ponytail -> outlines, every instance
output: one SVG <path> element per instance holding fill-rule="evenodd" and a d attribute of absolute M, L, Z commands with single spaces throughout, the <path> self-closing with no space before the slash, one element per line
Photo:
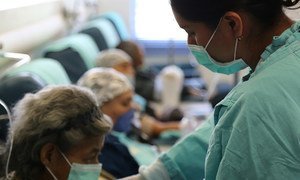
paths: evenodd
<path fill-rule="evenodd" d="M 221 17 L 225 12 L 230 11 L 243 10 L 253 15 L 260 24 L 262 28 L 266 30 L 274 25 L 278 20 L 278 18 L 283 14 L 282 8 L 295 9 L 300 8 L 300 6 L 296 6 L 300 0 L 170 0 L 171 5 L 173 9 L 185 19 L 192 21 L 199 22 L 203 22 L 208 25 L 214 28 L 216 27 Z"/>
<path fill-rule="evenodd" d="M 300 6 L 296 7 L 292 7 L 295 6 L 300 0 L 281 0 L 282 2 L 283 7 L 286 7 L 288 9 L 298 9 Z"/>
<path fill-rule="evenodd" d="M 285 7 L 291 7 L 295 5 L 300 1 L 298 0 L 280 0 L 282 1 L 282 5 Z"/>

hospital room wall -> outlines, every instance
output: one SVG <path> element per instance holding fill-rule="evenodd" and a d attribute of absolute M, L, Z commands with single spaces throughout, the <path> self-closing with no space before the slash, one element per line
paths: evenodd
<path fill-rule="evenodd" d="M 123 19 L 125 23 L 128 28 L 129 33 L 132 33 L 133 31 L 133 23 L 131 18 L 133 6 L 133 0 L 98 0 L 99 2 L 99 13 L 103 13 L 109 11 L 114 11 L 118 13 Z"/>
<path fill-rule="evenodd" d="M 0 41 L 3 45 L 3 50 L 7 51 L 29 53 L 34 49 L 42 45 L 43 44 L 61 36 L 66 30 L 67 26 L 61 10 L 61 0 L 42 0 L 32 1 L 31 4 L 25 1 L 21 0 L 12 0 L 10 1 L 0 0 L 0 15 L 1 19 L 0 28 Z"/>

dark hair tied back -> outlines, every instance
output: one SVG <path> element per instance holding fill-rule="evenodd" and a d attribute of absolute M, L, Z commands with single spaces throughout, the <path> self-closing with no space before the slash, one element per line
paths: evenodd
<path fill-rule="evenodd" d="M 282 5 L 286 7 L 291 7 L 295 5 L 300 1 L 298 0 L 282 0 Z"/>
<path fill-rule="evenodd" d="M 183 18 L 190 21 L 202 22 L 210 26 L 214 29 L 217 25 L 221 17 L 228 11 L 237 11 L 241 10 L 250 14 L 257 20 L 258 24 L 262 29 L 267 30 L 277 23 L 279 18 L 283 13 L 282 7 L 290 9 L 295 9 L 299 8 L 298 4 L 300 0 L 170 0 L 173 10 Z"/>

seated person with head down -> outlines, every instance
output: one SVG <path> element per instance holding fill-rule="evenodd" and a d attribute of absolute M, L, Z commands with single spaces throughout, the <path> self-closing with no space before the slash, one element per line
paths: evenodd
<path fill-rule="evenodd" d="M 142 48 L 138 44 L 133 41 L 128 40 L 124 40 L 119 43 L 116 48 L 121 50 L 125 52 L 131 59 L 131 64 L 129 68 L 133 68 L 134 70 L 134 84 L 136 93 L 140 95 L 144 98 L 148 100 L 153 99 L 154 83 L 155 82 L 147 81 L 149 79 L 145 79 L 148 75 L 149 74 L 146 75 L 143 69 L 144 59 L 144 52 Z M 149 75 L 154 78 L 154 75 Z M 145 111 L 149 110 L 150 109 L 145 109 Z M 120 73 L 126 73 L 124 72 L 120 71 L 122 72 Z M 153 112 L 150 113 L 154 114 Z M 147 105 L 146 108 L 148 108 Z M 120 56 L 121 58 L 121 53 Z"/>
<path fill-rule="evenodd" d="M 135 76 L 135 70 L 132 65 L 132 59 L 127 53 L 122 50 L 118 49 L 108 49 L 110 50 L 105 50 L 101 52 L 98 56 L 96 60 L 96 66 L 99 67 L 109 67 L 114 69 L 120 72 L 126 76 L 134 86 Z M 165 123 L 158 121 L 155 117 L 147 115 L 143 115 L 141 119 L 141 128 L 143 132 L 150 136 L 157 136 L 162 132 L 166 130 L 170 130 L 179 129 L 179 122 L 165 122 Z M 147 103 L 145 99 L 140 96 L 136 94 L 134 94 L 133 103 L 134 101 L 134 109 L 138 111 L 144 111 L 146 103 Z M 128 118 L 128 116 L 124 116 L 121 118 Z"/>
<path fill-rule="evenodd" d="M 116 48 L 124 51 L 125 52 L 131 57 L 132 61 L 132 65 L 135 71 L 135 89 L 136 93 L 148 100 L 153 100 L 154 98 L 154 83 L 156 77 L 160 72 L 152 70 L 144 65 L 144 59 L 145 59 L 143 47 L 136 42 L 131 40 L 123 40 L 118 44 Z M 178 121 L 182 119 L 182 113 L 179 109 L 173 108 L 175 109 L 170 109 L 170 112 L 166 111 L 160 116 L 157 115 L 150 107 L 146 106 L 146 112 L 152 115 L 161 121 Z"/>
<path fill-rule="evenodd" d="M 128 54 L 132 59 L 132 65 L 135 70 L 136 71 L 137 71 L 143 67 L 144 63 L 144 52 L 141 46 L 139 46 L 136 42 L 128 40 L 124 40 L 119 43 L 116 48 L 122 50 Z"/>
<path fill-rule="evenodd" d="M 7 142 L 5 152 L 1 157 L 3 163 L 1 166 L 1 174 L 5 171 L 6 179 L 34 180 L 37 179 L 43 180 L 54 179 L 64 180 L 71 179 L 81 179 L 98 180 L 101 170 L 101 165 L 98 160 L 98 156 L 102 148 L 105 136 L 111 130 L 111 123 L 108 118 L 105 118 L 99 109 L 95 96 L 90 90 L 85 88 L 70 85 L 68 86 L 48 86 L 34 94 L 29 93 L 17 103 L 13 110 L 12 124 L 9 130 L 9 138 Z M 3 170 L 8 165 L 8 171 Z"/>
<path fill-rule="evenodd" d="M 120 117 L 128 112 L 132 110 L 132 103 L 133 89 L 132 85 L 124 75 L 117 71 L 111 68 L 93 68 L 86 72 L 78 81 L 78 85 L 90 88 L 96 95 L 101 111 L 110 117 L 115 127 L 117 125 Z M 158 154 L 150 144 L 143 144 L 128 138 L 124 132 L 119 132 L 114 129 L 106 138 L 103 149 L 99 157 L 99 161 L 103 164 L 103 169 L 105 170 L 117 178 L 121 178 L 129 175 L 136 174 L 140 165 L 146 165 L 152 163 L 156 158 Z M 130 122 L 124 122 L 127 126 L 126 129 L 130 129 L 130 124 L 131 118 L 126 120 Z"/>

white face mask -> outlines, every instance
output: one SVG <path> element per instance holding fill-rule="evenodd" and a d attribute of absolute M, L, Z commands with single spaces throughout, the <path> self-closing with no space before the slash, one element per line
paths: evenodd
<path fill-rule="evenodd" d="M 247 64 L 241 59 L 236 59 L 236 55 L 238 42 L 238 39 L 236 39 L 234 51 L 233 59 L 231 62 L 223 63 L 218 62 L 212 58 L 209 54 L 206 49 L 216 33 L 220 23 L 223 20 L 221 19 L 215 30 L 207 43 L 205 47 L 196 45 L 188 45 L 191 52 L 194 56 L 199 64 L 203 65 L 204 66 L 214 72 L 225 74 L 232 74 L 237 72 L 247 67 Z"/>
<path fill-rule="evenodd" d="M 101 172 L 102 166 L 100 163 L 96 164 L 84 164 L 72 163 L 72 165 L 65 155 L 61 152 L 61 153 L 63 157 L 70 166 L 71 168 L 69 173 L 68 180 L 98 180 Z M 46 167 L 46 168 L 55 180 L 57 180 L 57 178 L 56 177 L 48 167 Z"/>

